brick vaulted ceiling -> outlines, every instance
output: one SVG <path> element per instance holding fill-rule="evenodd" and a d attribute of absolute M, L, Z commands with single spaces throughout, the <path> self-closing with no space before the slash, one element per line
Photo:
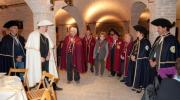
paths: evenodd
<path fill-rule="evenodd" d="M 120 22 L 124 21 L 128 21 L 130 19 L 130 15 L 131 5 L 133 0 L 74 0 L 74 6 L 76 6 L 82 15 L 84 19 L 85 22 L 90 23 L 98 22 L 111 21 L 115 21 L 120 23 Z M 69 19 L 72 19 L 70 15 L 66 12 L 65 11 L 61 10 L 57 16 L 59 18 L 55 18 L 57 19 L 59 23 L 56 24 L 66 24 L 66 21 L 67 23 Z M 60 19 L 63 18 L 62 20 Z M 65 20 L 66 19 L 68 20 Z"/>

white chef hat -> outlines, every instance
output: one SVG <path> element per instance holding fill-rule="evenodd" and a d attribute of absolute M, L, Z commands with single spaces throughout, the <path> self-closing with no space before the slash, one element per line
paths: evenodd
<path fill-rule="evenodd" d="M 54 24 L 50 21 L 48 20 L 47 20 L 43 20 L 41 21 L 36 25 L 39 26 L 50 26 Z"/>

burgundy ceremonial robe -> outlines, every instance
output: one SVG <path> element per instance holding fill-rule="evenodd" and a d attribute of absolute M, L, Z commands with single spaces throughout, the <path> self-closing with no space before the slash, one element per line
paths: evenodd
<path fill-rule="evenodd" d="M 80 36 L 75 35 L 77 36 L 74 36 L 74 40 L 75 42 L 73 43 L 72 54 L 72 58 L 73 66 L 77 68 L 78 72 L 83 73 L 85 70 L 85 62 L 83 52 L 83 47 L 82 40 L 78 37 Z M 61 55 L 62 55 L 61 58 L 62 56 L 61 61 L 61 69 L 66 69 L 67 60 L 66 58 L 70 42 L 71 37 L 68 35 L 67 37 L 66 35 L 63 45 Z"/>
<path fill-rule="evenodd" d="M 131 41 L 130 43 L 124 42 L 124 44 L 123 55 L 122 55 L 124 58 L 124 69 L 123 73 L 124 71 L 124 76 L 128 76 L 128 59 L 129 61 L 131 51 L 132 51 L 133 44 Z"/>
<path fill-rule="evenodd" d="M 83 50 L 84 55 L 85 59 L 84 57 L 86 66 L 85 70 L 87 71 L 87 63 L 90 63 L 92 66 L 94 64 L 93 53 L 96 42 L 95 38 L 91 36 L 90 36 L 89 40 L 86 35 L 83 39 L 83 48 L 84 52 Z"/>
<path fill-rule="evenodd" d="M 109 51 L 107 52 L 110 52 L 112 48 L 113 42 L 113 38 L 110 36 L 109 35 L 106 39 L 108 43 L 108 44 Z M 106 67 L 108 71 L 110 71 L 111 61 L 111 53 L 108 53 L 108 56 L 106 62 Z"/>
<path fill-rule="evenodd" d="M 114 45 L 114 58 L 113 69 L 116 73 L 121 74 L 121 56 L 123 52 L 124 44 L 123 40 L 119 39 L 118 39 Z"/>

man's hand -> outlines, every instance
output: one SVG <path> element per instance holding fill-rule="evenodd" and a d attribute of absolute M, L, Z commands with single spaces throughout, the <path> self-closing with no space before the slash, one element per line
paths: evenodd
<path fill-rule="evenodd" d="M 73 43 L 75 43 L 75 42 L 74 38 L 72 38 L 69 40 Z"/>
<path fill-rule="evenodd" d="M 121 55 L 121 59 L 124 60 L 125 58 L 125 57 Z"/>
<path fill-rule="evenodd" d="M 106 62 L 107 58 L 104 58 L 104 62 Z"/>
<path fill-rule="evenodd" d="M 132 55 L 131 58 L 132 61 L 135 61 L 136 59 L 134 55 Z"/>
<path fill-rule="evenodd" d="M 41 62 L 45 62 L 47 60 L 43 57 L 41 57 Z"/>
<path fill-rule="evenodd" d="M 47 58 L 46 56 L 46 61 L 49 61 L 50 57 L 50 53 L 49 52 Z"/>
<path fill-rule="evenodd" d="M 153 68 L 156 67 L 157 63 L 156 61 L 150 60 L 149 61 L 149 62 L 152 68 L 153 66 Z"/>
<path fill-rule="evenodd" d="M 22 58 L 24 57 L 21 56 L 17 56 L 16 61 L 18 62 L 22 62 Z"/>

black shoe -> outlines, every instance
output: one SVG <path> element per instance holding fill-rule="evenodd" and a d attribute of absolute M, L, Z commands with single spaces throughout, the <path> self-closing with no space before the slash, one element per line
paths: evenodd
<path fill-rule="evenodd" d="M 133 91 L 136 91 L 136 89 L 134 88 L 130 89 Z"/>
<path fill-rule="evenodd" d="M 91 66 L 90 70 L 93 74 L 94 71 L 93 66 L 92 68 Z"/>
<path fill-rule="evenodd" d="M 55 90 L 60 91 L 64 89 L 59 87 L 55 86 L 57 87 L 53 87 L 54 89 Z"/>
<path fill-rule="evenodd" d="M 63 90 L 63 89 L 58 87 L 55 82 L 54 84 L 53 82 L 53 89 L 56 90 Z"/>
<path fill-rule="evenodd" d="M 137 89 L 136 93 L 141 93 L 142 92 L 142 88 L 138 89 Z"/>
<path fill-rule="evenodd" d="M 131 86 L 133 85 L 126 82 L 124 84 L 129 87 L 133 87 Z"/>
<path fill-rule="evenodd" d="M 125 80 L 123 79 L 121 79 L 120 82 L 125 82 Z"/>

